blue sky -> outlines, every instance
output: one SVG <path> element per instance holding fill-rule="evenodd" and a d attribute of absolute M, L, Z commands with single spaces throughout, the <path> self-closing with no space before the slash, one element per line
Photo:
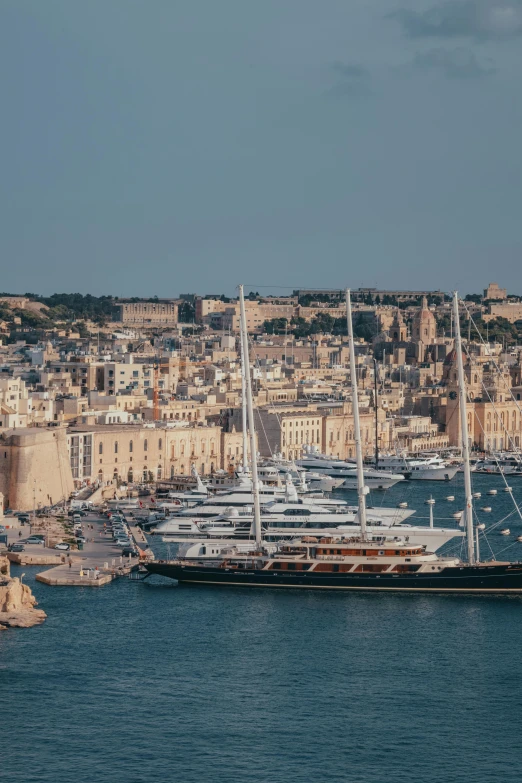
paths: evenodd
<path fill-rule="evenodd" d="M 427 287 L 479 292 L 491 279 L 522 295 L 520 264 L 522 248 L 522 108 L 520 82 L 522 59 L 522 3 L 518 0 L 452 0 L 440 3 L 421 0 L 262 0 L 2 0 L 0 31 L 2 185 L 0 189 L 2 290 L 16 292 L 74 291 L 120 295 L 176 295 L 181 292 L 232 292 L 237 283 L 285 292 L 285 287 Z"/>

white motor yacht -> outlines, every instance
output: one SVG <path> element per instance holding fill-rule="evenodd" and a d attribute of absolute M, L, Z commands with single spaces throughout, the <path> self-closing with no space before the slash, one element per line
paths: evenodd
<path fill-rule="evenodd" d="M 449 481 L 454 478 L 459 469 L 459 464 L 450 464 L 437 455 L 426 457 L 419 457 L 403 455 L 385 455 L 379 456 L 378 463 L 379 471 L 383 471 L 387 473 L 400 474 L 406 479 L 411 480 L 428 480 Z M 373 458 L 367 460 L 367 464 L 374 465 L 376 460 Z"/>
<path fill-rule="evenodd" d="M 289 502 L 284 499 L 276 499 L 261 508 L 261 522 L 265 540 L 276 541 L 297 538 L 303 535 L 321 536 L 330 535 L 358 535 L 360 531 L 356 509 L 340 508 L 330 509 L 303 501 Z M 171 518 L 159 524 L 153 533 L 162 535 L 164 542 L 195 538 L 229 538 L 248 539 L 252 532 L 253 510 L 232 508 L 220 516 L 210 519 L 193 517 L 189 519 Z M 368 531 L 394 540 L 398 535 L 426 546 L 435 551 L 454 538 L 464 536 L 463 532 L 453 527 L 442 528 L 407 524 L 396 520 L 404 515 L 404 509 L 385 509 L 396 514 L 395 520 L 390 514 L 381 514 L 379 509 L 367 509 Z M 406 511 L 410 516 L 413 511 Z"/>
<path fill-rule="evenodd" d="M 342 461 L 309 448 L 304 453 L 302 459 L 296 461 L 297 465 L 310 471 L 343 480 L 342 487 L 346 489 L 357 489 L 357 478 L 356 465 L 351 462 Z M 387 489 L 404 480 L 404 477 L 400 471 L 394 472 L 375 469 L 367 466 L 364 470 L 364 478 L 365 484 L 370 490 Z"/>

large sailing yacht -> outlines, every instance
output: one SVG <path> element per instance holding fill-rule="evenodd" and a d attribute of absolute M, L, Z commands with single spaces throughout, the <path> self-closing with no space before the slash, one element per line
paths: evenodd
<path fill-rule="evenodd" d="M 147 571 L 176 579 L 181 583 L 262 587 L 298 587 L 303 588 L 357 590 L 493 593 L 522 593 L 522 563 L 498 562 L 480 562 L 479 551 L 475 547 L 465 388 L 459 321 L 458 298 L 456 292 L 453 299 L 459 382 L 460 406 L 466 500 L 465 512 L 468 562 L 464 562 L 457 557 L 439 557 L 417 543 L 398 539 L 392 543 L 383 537 L 369 534 L 366 516 L 366 496 L 368 492 L 364 480 L 350 295 L 347 290 L 347 311 L 357 467 L 360 536 L 321 537 L 304 536 L 298 541 L 279 546 L 275 551 L 265 545 L 262 534 L 255 450 L 253 446 L 252 470 L 254 487 L 254 517 L 255 543 L 250 551 L 236 547 L 215 547 L 212 543 L 198 548 L 206 550 L 194 558 L 193 551 L 186 551 L 174 561 L 153 561 L 146 565 Z M 249 370 L 247 384 L 248 414 L 252 447 L 255 442 Z M 247 340 L 242 285 L 240 291 L 242 339 Z"/>

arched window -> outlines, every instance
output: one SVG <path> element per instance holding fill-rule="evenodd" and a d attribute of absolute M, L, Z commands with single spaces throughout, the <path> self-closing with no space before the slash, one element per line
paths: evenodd
<path fill-rule="evenodd" d="M 129 445 L 129 452 L 133 453 L 133 440 L 130 440 Z"/>
<path fill-rule="evenodd" d="M 114 453 L 117 454 L 118 452 L 118 441 L 115 441 L 114 444 Z"/>
<path fill-rule="evenodd" d="M 163 444 L 162 438 L 159 438 L 158 447 L 161 452 Z"/>
<path fill-rule="evenodd" d="M 157 478 L 159 481 L 162 477 L 162 468 L 160 464 L 157 468 Z"/>
<path fill-rule="evenodd" d="M 102 455 L 103 453 L 103 444 L 101 441 L 99 444 L 99 454 Z"/>
<path fill-rule="evenodd" d="M 144 441 L 144 450 L 145 452 L 148 451 L 148 441 L 146 438 Z"/>
<path fill-rule="evenodd" d="M 185 442 L 186 441 L 182 440 L 180 446 L 180 455 L 183 456 L 185 455 Z"/>
<path fill-rule="evenodd" d="M 175 470 L 174 465 L 171 465 L 170 474 L 170 478 L 173 479 L 175 475 Z"/>
<path fill-rule="evenodd" d="M 205 454 L 206 441 L 204 438 L 201 442 L 201 454 Z"/>

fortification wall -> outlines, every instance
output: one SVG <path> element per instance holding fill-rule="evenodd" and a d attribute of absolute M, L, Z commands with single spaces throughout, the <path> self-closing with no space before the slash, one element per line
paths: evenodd
<path fill-rule="evenodd" d="M 45 429 L 30 428 L 6 431 L 0 438 L 0 490 L 3 494 L 5 505 L 15 510 L 31 510 L 35 502 L 37 508 L 54 504 L 70 494 L 74 488 L 68 455 L 65 430 L 59 428 Z"/>

